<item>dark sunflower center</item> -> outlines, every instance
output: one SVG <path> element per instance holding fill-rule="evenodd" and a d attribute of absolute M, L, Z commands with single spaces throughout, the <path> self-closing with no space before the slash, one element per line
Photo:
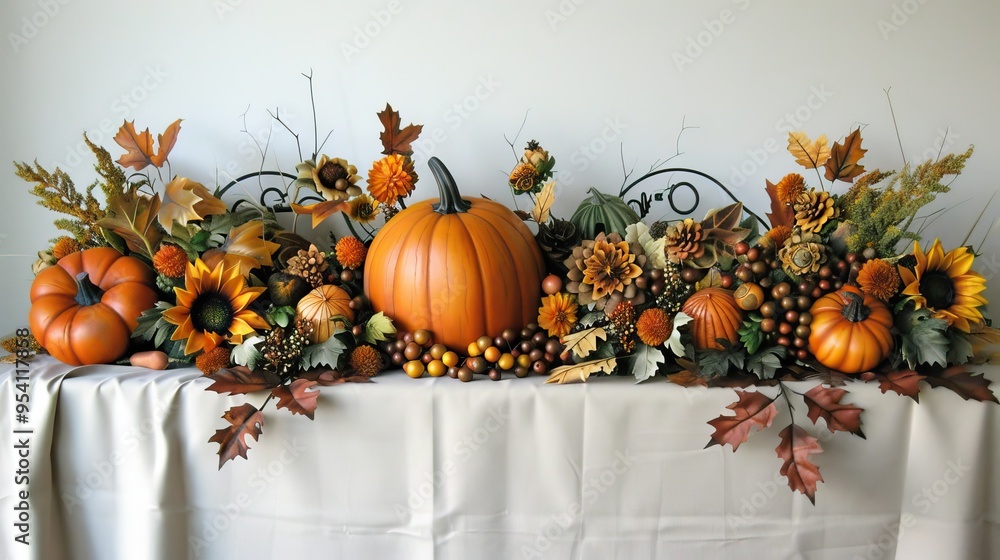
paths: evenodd
<path fill-rule="evenodd" d="M 319 177 L 324 186 L 331 187 L 340 179 L 348 179 L 347 171 L 339 164 L 332 162 L 327 162 L 319 170 Z"/>
<path fill-rule="evenodd" d="M 190 313 L 193 325 L 196 330 L 221 334 L 227 334 L 234 318 L 234 312 L 228 299 L 219 293 L 201 293 L 192 304 Z"/>
<path fill-rule="evenodd" d="M 373 213 L 373 206 L 369 203 L 365 202 L 358 206 L 358 216 L 363 219 L 366 219 L 371 217 Z"/>
<path fill-rule="evenodd" d="M 935 309 L 945 309 L 951 306 L 955 296 L 954 286 L 951 280 L 945 272 L 931 272 L 923 275 L 920 282 L 920 293 L 926 298 L 928 307 Z"/>

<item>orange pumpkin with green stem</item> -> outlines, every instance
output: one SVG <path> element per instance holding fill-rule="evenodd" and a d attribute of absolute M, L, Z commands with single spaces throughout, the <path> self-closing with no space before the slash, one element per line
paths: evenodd
<path fill-rule="evenodd" d="M 32 334 L 47 351 L 62 362 L 73 365 L 108 363 L 119 359 L 127 351 L 132 331 L 137 327 L 137 319 L 143 311 L 152 308 L 158 299 L 153 270 L 140 259 L 123 255 L 114 249 L 105 247 L 90 249 L 70 254 L 37 275 L 30 290 L 31 308 L 29 314 L 29 324 Z"/>
<path fill-rule="evenodd" d="M 544 260 L 532 234 L 520 219 L 502 204 L 481 198 L 462 198 L 450 173 L 437 158 L 431 158 L 428 163 L 438 183 L 440 199 L 419 202 L 402 211 L 386 223 L 372 242 L 365 265 L 365 292 L 375 310 L 392 317 L 403 331 L 427 329 L 433 332 L 435 340 L 456 351 L 464 351 L 469 343 L 484 334 L 494 338 L 510 327 L 519 329 L 536 319 L 542 279 L 545 275 Z"/>

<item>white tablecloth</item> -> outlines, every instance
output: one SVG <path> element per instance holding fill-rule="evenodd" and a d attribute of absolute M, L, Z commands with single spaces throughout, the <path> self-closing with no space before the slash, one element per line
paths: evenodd
<path fill-rule="evenodd" d="M 303 558 L 398 559 L 615 558 L 634 560 L 661 558 L 958 559 L 1000 558 L 1000 424 L 997 404 L 966 402 L 948 390 L 924 388 L 920 404 L 893 394 L 882 395 L 876 384 L 851 383 L 849 401 L 863 407 L 865 440 L 841 432 L 832 438 L 810 425 L 826 450 L 815 458 L 824 478 L 813 506 L 778 477 L 777 433 L 789 423 L 785 407 L 772 427 L 754 435 L 734 454 L 728 446 L 704 448 L 714 428 L 706 424 L 735 399 L 732 389 L 683 388 L 656 380 L 637 386 L 625 378 L 598 379 L 585 385 L 545 386 L 542 378 L 464 383 L 446 378 L 413 380 L 397 371 L 378 377 L 376 383 L 323 388 L 315 421 L 268 406 L 261 442 L 251 442 L 250 461 L 238 459 L 218 471 L 217 446 L 206 440 L 225 424 L 220 413 L 247 400 L 203 391 L 209 382 L 193 369 L 155 371 L 114 366 L 68 367 L 48 358 L 30 365 L 31 422 L 15 423 L 13 366 L 0 368 L 0 457 L 0 557 L 14 559 L 286 559 Z M 15 479 L 20 428 L 30 433 L 29 546 L 15 542 L 20 486 Z M 259 407 L 263 399 L 255 394 L 248 401 Z"/>

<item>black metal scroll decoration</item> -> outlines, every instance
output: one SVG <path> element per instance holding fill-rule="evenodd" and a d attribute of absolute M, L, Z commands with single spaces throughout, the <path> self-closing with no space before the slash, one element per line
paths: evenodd
<path fill-rule="evenodd" d="M 261 207 L 267 208 L 276 213 L 286 213 L 292 211 L 290 204 L 294 202 L 299 204 L 311 202 L 321 202 L 325 199 L 312 195 L 303 196 L 296 200 L 291 200 L 295 193 L 289 193 L 288 186 L 280 187 L 263 187 L 257 201 Z M 268 176 L 284 177 L 296 181 L 297 176 L 289 173 L 277 171 L 257 171 L 240 176 L 221 188 L 218 194 L 219 199 L 234 186 L 246 180 Z M 235 212 L 241 205 L 254 203 L 248 198 L 239 198 L 231 205 L 231 210 Z M 269 203 L 269 198 L 276 201 Z"/>
<path fill-rule="evenodd" d="M 700 193 L 697 187 L 689 181 L 683 180 L 671 183 L 666 188 L 652 191 L 652 194 L 645 192 L 641 192 L 638 199 L 627 200 L 627 204 L 635 209 L 641 218 L 645 218 L 649 213 L 654 202 L 661 202 L 666 198 L 667 202 L 672 210 L 679 215 L 685 216 L 694 212 L 700 204 Z M 710 175 L 697 170 L 686 168 L 668 168 L 652 171 L 643 175 L 622 188 L 618 195 L 625 201 L 625 195 L 639 184 L 658 175 L 669 173 L 677 173 L 694 175 L 710 182 L 720 188 L 735 202 L 741 202 L 725 185 Z M 694 196 L 694 203 L 688 208 L 678 208 L 673 197 L 679 188 L 687 188 Z M 765 229 L 769 227 L 767 222 L 758 215 L 744 206 L 744 211 L 760 222 Z"/>

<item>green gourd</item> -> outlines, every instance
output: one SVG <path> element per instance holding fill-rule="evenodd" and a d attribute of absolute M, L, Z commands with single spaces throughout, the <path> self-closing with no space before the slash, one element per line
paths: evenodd
<path fill-rule="evenodd" d="M 619 197 L 605 194 L 594 188 L 589 188 L 591 196 L 583 201 L 572 216 L 570 221 L 576 225 L 584 239 L 593 239 L 601 232 L 608 234 L 617 233 L 624 238 L 626 234 L 626 227 L 640 221 L 639 216 Z"/>

